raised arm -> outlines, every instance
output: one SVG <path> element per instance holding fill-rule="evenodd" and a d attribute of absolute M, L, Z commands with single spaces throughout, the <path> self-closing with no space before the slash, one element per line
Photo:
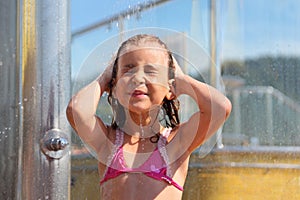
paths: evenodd
<path fill-rule="evenodd" d="M 96 111 L 100 98 L 103 93 L 108 87 L 108 83 L 111 78 L 111 66 L 109 66 L 99 77 L 88 85 L 83 88 L 72 97 L 69 103 L 66 111 L 67 117 L 69 122 L 80 138 L 97 152 L 99 151 L 101 146 L 106 139 L 107 130 L 106 126 L 99 117 L 96 116 Z"/>
<path fill-rule="evenodd" d="M 174 90 L 177 96 L 184 94 L 189 96 L 195 101 L 199 108 L 199 112 L 194 113 L 189 120 L 181 125 L 178 131 L 177 137 L 179 137 L 180 145 L 184 145 L 184 146 L 190 153 L 193 151 L 203 143 L 216 132 L 225 121 L 228 117 L 231 111 L 231 102 L 220 92 L 214 88 L 202 82 L 198 81 L 187 75 L 182 72 L 175 59 L 174 60 L 176 71 L 175 82 L 175 86 Z"/>

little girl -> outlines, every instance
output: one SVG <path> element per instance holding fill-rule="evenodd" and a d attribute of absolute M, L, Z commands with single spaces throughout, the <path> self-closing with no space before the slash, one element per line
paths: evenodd
<path fill-rule="evenodd" d="M 119 49 L 115 59 L 97 79 L 82 89 L 72 97 L 67 109 L 67 116 L 70 123 L 81 139 L 97 153 L 99 161 L 99 167 L 101 199 L 123 199 L 127 200 L 148 199 L 181 199 L 188 168 L 189 157 L 193 151 L 207 140 L 224 122 L 231 112 L 231 102 L 221 93 L 204 83 L 198 81 L 183 73 L 166 45 L 157 37 L 150 35 L 136 35 L 123 43 Z M 189 95 L 198 105 L 199 111 L 195 113 L 185 123 L 180 123 L 178 115 L 179 104 L 177 97 L 182 94 Z M 108 99 L 114 115 L 111 125 L 107 125 L 95 114 L 100 98 L 104 92 L 108 92 Z"/>

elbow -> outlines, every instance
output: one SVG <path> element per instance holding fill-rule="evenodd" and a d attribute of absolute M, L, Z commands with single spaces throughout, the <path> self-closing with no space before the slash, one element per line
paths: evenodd
<path fill-rule="evenodd" d="M 71 118 L 72 120 L 73 118 L 73 109 L 71 105 L 70 106 L 70 102 L 66 109 L 66 115 L 69 122 Z"/>
<path fill-rule="evenodd" d="M 225 116 L 225 120 L 229 117 L 232 109 L 232 105 L 230 100 L 227 98 L 226 97 L 224 104 Z"/>
<path fill-rule="evenodd" d="M 72 105 L 72 102 L 70 102 L 67 107 L 66 110 L 66 115 L 67 119 L 72 127 L 75 129 L 75 122 L 74 118 L 75 112 Z"/>

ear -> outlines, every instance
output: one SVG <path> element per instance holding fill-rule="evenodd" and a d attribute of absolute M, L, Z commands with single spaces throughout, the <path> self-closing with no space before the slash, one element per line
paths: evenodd
<path fill-rule="evenodd" d="M 169 91 L 166 95 L 166 98 L 169 100 L 175 99 L 176 95 L 170 90 Z"/>
<path fill-rule="evenodd" d="M 166 97 L 168 100 L 172 100 L 172 99 L 176 98 L 175 91 L 174 82 L 175 84 L 174 80 L 175 81 L 174 79 L 170 79 L 168 82 L 168 88 L 169 90 L 167 94 L 166 93 Z"/>

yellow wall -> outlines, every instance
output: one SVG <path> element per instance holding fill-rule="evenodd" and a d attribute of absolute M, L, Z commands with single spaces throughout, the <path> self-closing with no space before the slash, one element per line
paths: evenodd
<path fill-rule="evenodd" d="M 191 158 L 190 163 L 190 167 L 183 197 L 184 200 L 249 200 L 296 200 L 300 199 L 300 152 L 270 151 L 252 151 L 234 150 L 230 150 L 214 151 L 203 159 L 199 158 L 194 154 Z M 75 179 L 74 184 L 71 188 L 71 199 L 76 200 L 89 199 L 87 200 L 99 199 L 99 178 L 97 172 L 97 161 L 89 157 L 72 159 L 72 178 Z"/>

